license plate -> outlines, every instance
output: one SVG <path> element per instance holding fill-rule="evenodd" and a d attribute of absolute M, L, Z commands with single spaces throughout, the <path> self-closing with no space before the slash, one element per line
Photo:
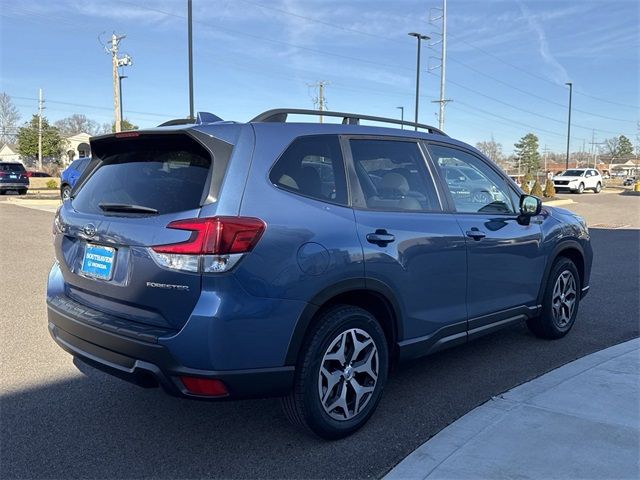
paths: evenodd
<path fill-rule="evenodd" d="M 12 179 L 16 179 L 18 178 L 17 175 L 14 175 L 13 174 L 9 175 L 9 178 Z"/>
<path fill-rule="evenodd" d="M 84 275 L 105 280 L 110 280 L 112 276 L 113 268 L 115 261 L 116 250 L 113 248 L 99 245 L 87 244 L 86 246 L 81 270 Z"/>

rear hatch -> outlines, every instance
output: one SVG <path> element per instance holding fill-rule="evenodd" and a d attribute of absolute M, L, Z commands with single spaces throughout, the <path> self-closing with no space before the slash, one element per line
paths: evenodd
<path fill-rule="evenodd" d="M 29 184 L 29 179 L 26 170 L 22 164 L 18 163 L 6 163 L 2 162 L 0 165 L 0 185 L 4 184 L 19 185 L 25 185 L 25 186 Z"/>
<path fill-rule="evenodd" d="M 199 217 L 200 208 L 208 197 L 213 161 L 211 153 L 201 144 L 185 132 L 162 134 L 127 134 L 103 137 L 91 142 L 94 159 L 90 167 L 91 172 L 82 183 L 72 199 L 64 203 L 54 223 L 56 256 L 64 276 L 67 296 L 82 304 L 122 319 L 177 330 L 185 323 L 198 300 L 201 288 L 201 276 L 199 271 L 178 270 L 160 265 L 154 258 L 151 246 L 173 244 L 188 241 L 193 232 L 166 227 L 173 221 Z"/>

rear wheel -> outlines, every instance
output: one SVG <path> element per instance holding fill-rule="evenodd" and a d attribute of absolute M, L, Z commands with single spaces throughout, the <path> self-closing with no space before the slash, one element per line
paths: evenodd
<path fill-rule="evenodd" d="M 71 194 L 71 188 L 70 186 L 65 184 L 61 188 L 61 197 L 63 201 L 67 200 L 70 198 Z"/>
<path fill-rule="evenodd" d="M 595 193 L 600 193 L 601 189 L 602 189 L 601 184 L 602 183 L 598 182 L 594 190 Z"/>
<path fill-rule="evenodd" d="M 27 193 L 27 189 L 20 189 L 18 192 L 19 195 L 26 195 Z"/>
<path fill-rule="evenodd" d="M 373 413 L 381 397 L 388 370 L 388 348 L 384 333 L 377 320 L 369 312 L 357 307 L 342 305 L 326 311 L 319 320 L 318 325 L 304 346 L 297 369 L 294 390 L 282 402 L 284 412 L 292 423 L 301 426 L 326 439 L 337 439 L 351 434 L 361 427 Z"/>
<path fill-rule="evenodd" d="M 555 339 L 560 338 L 567 334 L 574 324 L 579 307 L 581 286 L 580 279 L 576 266 L 571 260 L 565 257 L 561 257 L 556 260 L 551 270 L 544 294 L 541 314 L 537 317 L 527 320 L 527 325 L 532 332 L 539 337 L 549 339 Z"/>

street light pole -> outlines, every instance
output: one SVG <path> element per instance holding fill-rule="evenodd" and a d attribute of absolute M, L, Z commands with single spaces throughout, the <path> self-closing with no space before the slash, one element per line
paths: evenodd
<path fill-rule="evenodd" d="M 419 96 L 420 74 L 420 68 L 421 46 L 421 41 L 430 39 L 430 37 L 416 32 L 411 32 L 407 35 L 412 36 L 417 38 L 417 55 L 416 78 L 416 83 L 415 106 L 415 130 L 417 131 L 418 116 L 419 108 Z"/>
<path fill-rule="evenodd" d="M 395 108 L 402 110 L 401 111 L 401 121 L 404 122 L 404 106 L 399 106 Z M 401 129 L 403 129 L 404 125 L 403 123 L 401 126 Z"/>
<path fill-rule="evenodd" d="M 124 121 L 123 109 L 122 90 L 122 79 L 127 78 L 129 77 L 123 75 L 119 75 L 118 77 L 119 81 L 119 107 L 121 123 Z"/>
<path fill-rule="evenodd" d="M 570 169 L 569 168 L 570 146 L 571 117 L 572 103 L 572 82 L 567 82 L 564 84 L 569 86 L 569 98 L 568 121 L 567 140 L 566 161 L 566 170 Z"/>

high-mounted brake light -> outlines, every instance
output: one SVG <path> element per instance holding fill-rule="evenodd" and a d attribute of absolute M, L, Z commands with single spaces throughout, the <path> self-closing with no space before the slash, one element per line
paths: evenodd
<path fill-rule="evenodd" d="M 266 224 L 260 219 L 249 217 L 226 217 L 201 218 L 173 221 L 166 227 L 171 229 L 184 230 L 192 232 L 188 240 L 172 244 L 151 246 L 152 257 L 162 266 L 174 269 L 196 272 L 225 272 L 235 265 L 242 255 L 252 250 L 265 230 Z"/>
<path fill-rule="evenodd" d="M 119 132 L 121 133 L 116 133 L 115 136 L 117 138 L 125 138 L 138 137 L 140 134 L 137 132 Z"/>

